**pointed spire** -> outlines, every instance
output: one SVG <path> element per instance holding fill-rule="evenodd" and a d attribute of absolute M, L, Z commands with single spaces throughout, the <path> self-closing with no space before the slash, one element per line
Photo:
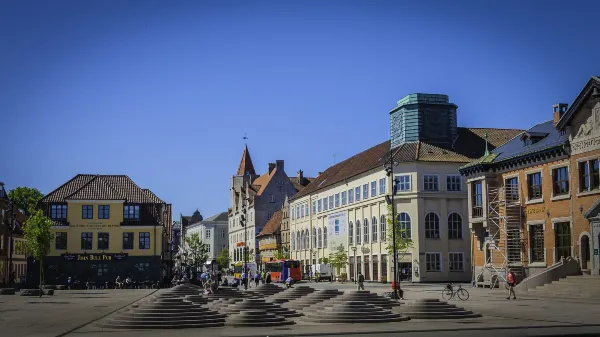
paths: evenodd
<path fill-rule="evenodd" d="M 246 145 L 237 171 L 237 175 L 239 176 L 248 175 L 246 174 L 255 175 L 255 171 L 249 152 L 248 148 Z"/>

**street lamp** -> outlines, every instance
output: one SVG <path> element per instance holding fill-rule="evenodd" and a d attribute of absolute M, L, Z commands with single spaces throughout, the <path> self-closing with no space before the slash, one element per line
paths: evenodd
<path fill-rule="evenodd" d="M 356 259 L 356 253 L 357 247 L 355 246 L 351 247 L 351 248 L 353 252 L 354 258 L 354 262 L 353 270 L 354 268 L 354 273 L 353 278 L 354 276 L 355 285 L 357 282 L 357 276 Z"/>
<path fill-rule="evenodd" d="M 14 280 L 13 275 L 12 277 L 13 269 L 13 253 L 14 249 L 13 245 L 14 245 L 13 235 L 15 227 L 16 219 L 16 212 L 15 212 L 13 207 L 14 207 L 13 203 L 9 200 L 9 209 L 11 212 L 11 220 L 9 226 L 9 271 L 8 275 L 9 277 L 9 281 L 8 285 L 10 289 Z"/>
<path fill-rule="evenodd" d="M 384 168 L 388 177 L 391 177 L 392 181 L 392 187 L 390 192 L 391 196 L 387 195 L 385 197 L 387 205 L 391 205 L 392 217 L 392 238 L 393 260 L 394 266 L 393 270 L 394 278 L 394 284 L 393 289 L 394 295 L 394 299 L 398 299 L 398 293 L 397 289 L 398 285 L 398 277 L 396 269 L 397 269 L 397 260 L 396 239 L 395 208 L 394 197 L 396 189 L 395 179 L 393 175 L 393 153 L 391 143 L 390 146 L 390 157 L 389 166 L 385 164 Z"/>

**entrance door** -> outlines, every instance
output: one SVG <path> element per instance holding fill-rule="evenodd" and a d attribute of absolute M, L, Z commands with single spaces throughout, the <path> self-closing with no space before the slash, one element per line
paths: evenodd
<path fill-rule="evenodd" d="M 412 263 L 410 262 L 399 262 L 398 264 L 398 268 L 400 281 L 412 281 Z"/>
<path fill-rule="evenodd" d="M 591 265 L 590 260 L 590 241 L 588 236 L 587 235 L 583 235 L 581 239 L 581 269 L 588 269 L 588 266 Z"/>

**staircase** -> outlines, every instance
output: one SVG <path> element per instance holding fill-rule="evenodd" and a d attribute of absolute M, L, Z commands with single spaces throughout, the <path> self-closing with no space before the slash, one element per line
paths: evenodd
<path fill-rule="evenodd" d="M 566 277 L 542 286 L 539 286 L 526 292 L 523 295 L 530 297 L 547 297 L 560 298 L 583 299 L 600 299 L 600 276 L 596 275 L 581 275 L 577 276 L 568 276 Z"/>

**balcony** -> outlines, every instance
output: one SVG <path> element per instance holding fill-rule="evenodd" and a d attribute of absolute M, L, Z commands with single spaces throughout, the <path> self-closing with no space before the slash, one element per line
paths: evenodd
<path fill-rule="evenodd" d="M 472 212 L 471 217 L 474 218 L 478 218 L 483 217 L 483 207 L 481 206 L 473 206 L 472 208 Z"/>

